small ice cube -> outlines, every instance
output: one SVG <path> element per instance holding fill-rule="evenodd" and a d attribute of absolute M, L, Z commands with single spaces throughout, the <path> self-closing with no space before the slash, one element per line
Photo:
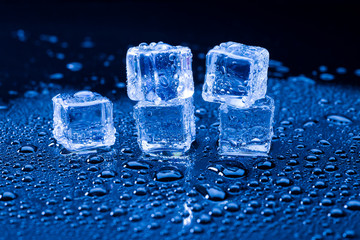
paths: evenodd
<path fill-rule="evenodd" d="M 206 72 L 205 81 L 203 88 L 202 96 L 205 101 L 214 102 L 225 103 L 236 106 L 249 106 L 257 100 L 257 99 L 264 98 L 267 90 L 267 75 L 269 63 L 269 53 L 265 48 L 250 46 L 233 42 L 227 42 L 215 47 L 208 52 L 206 58 Z"/>
<path fill-rule="evenodd" d="M 150 102 L 142 101 L 135 105 L 134 110 L 134 116 L 136 123 L 138 134 L 138 143 L 143 152 L 179 152 L 184 153 L 190 148 L 191 144 L 195 139 L 195 128 L 194 107 L 192 98 L 188 98 L 186 99 L 179 99 L 169 104 L 163 104 L 159 105 Z"/>
<path fill-rule="evenodd" d="M 158 103 L 180 98 L 188 98 L 192 96 L 194 92 L 194 87 L 192 69 L 192 55 L 191 51 L 188 47 L 178 46 L 173 46 L 160 42 L 158 43 L 152 43 L 148 45 L 144 42 L 137 47 L 133 47 L 128 50 L 126 58 L 127 76 L 127 89 L 129 98 L 136 101 L 146 101 Z"/>
<path fill-rule="evenodd" d="M 113 122 L 113 106 L 111 101 L 97 93 L 94 93 L 90 91 L 80 91 L 73 95 L 67 94 L 59 94 L 52 98 L 54 110 L 54 128 L 53 133 L 58 143 L 62 144 L 67 150 L 81 150 L 113 145 L 115 141 L 115 130 Z"/>
<path fill-rule="evenodd" d="M 269 151 L 273 132 L 274 102 L 274 100 L 267 96 L 265 98 L 257 100 L 253 105 L 247 108 L 242 108 L 224 104 L 220 105 L 220 133 L 219 142 L 220 154 L 225 155 L 251 155 L 249 156 L 266 155 Z"/>

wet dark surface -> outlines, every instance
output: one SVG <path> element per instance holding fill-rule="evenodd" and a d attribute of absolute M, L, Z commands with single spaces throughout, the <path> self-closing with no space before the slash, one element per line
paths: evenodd
<path fill-rule="evenodd" d="M 288 67 L 287 62 L 294 66 L 297 61 L 280 57 L 287 54 L 271 49 L 276 45 L 259 44 L 269 49 L 273 59 L 279 59 L 283 62 L 271 61 L 267 93 L 275 100 L 275 133 L 269 158 L 224 158 L 217 155 L 218 121 L 218 105 L 204 102 L 200 96 L 204 73 L 204 57 L 211 44 L 198 42 L 185 35 L 183 44 L 179 39 L 168 43 L 188 45 L 192 49 L 194 61 L 193 69 L 196 86 L 195 96 L 197 137 L 187 155 L 179 158 L 154 157 L 143 155 L 137 146 L 132 109 L 134 103 L 126 96 L 124 60 L 127 46 L 131 44 L 137 45 L 141 40 L 129 41 L 118 35 L 111 40 L 101 34 L 107 30 L 83 29 L 77 32 L 75 28 L 65 31 L 69 24 L 62 17 L 66 24 L 56 23 L 57 29 L 49 29 L 46 24 L 34 25 L 20 20 L 4 24 L 1 41 L 8 54 L 14 52 L 17 56 L 9 56 L 8 63 L 3 56 L 0 74 L 2 100 L 0 106 L 0 239 L 145 239 L 149 238 L 180 239 L 331 239 L 360 238 L 360 179 L 359 175 L 360 113 L 359 89 L 355 83 L 360 81 L 359 66 L 347 60 L 329 63 L 326 57 L 302 67 L 307 69 Z M 78 154 L 70 153 L 58 146 L 52 136 L 52 97 L 59 92 L 72 92 L 87 89 L 101 93 L 113 101 L 115 126 L 117 131 L 115 144 L 112 148 Z M 160 33 L 154 40 L 172 40 Z M 115 39 L 124 39 L 117 46 Z M 142 33 L 133 38 L 139 38 L 147 33 Z M 242 38 L 230 39 L 241 42 Z"/>

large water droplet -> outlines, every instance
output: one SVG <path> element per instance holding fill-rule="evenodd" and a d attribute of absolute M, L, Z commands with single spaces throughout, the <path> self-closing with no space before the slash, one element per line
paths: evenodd
<path fill-rule="evenodd" d="M 351 200 L 349 201 L 348 201 L 344 207 L 350 210 L 358 210 L 356 211 L 360 210 L 360 201 L 358 200 Z"/>
<path fill-rule="evenodd" d="M 327 121 L 337 125 L 348 125 L 352 123 L 352 121 L 348 118 L 343 116 L 337 115 L 331 115 L 327 116 Z"/>
<path fill-rule="evenodd" d="M 0 195 L 0 201 L 10 201 L 15 199 L 16 197 L 16 195 L 14 193 L 10 192 L 5 192 L 1 194 Z"/>

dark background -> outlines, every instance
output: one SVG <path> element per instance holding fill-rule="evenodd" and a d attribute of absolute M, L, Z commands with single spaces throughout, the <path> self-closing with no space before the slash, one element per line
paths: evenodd
<path fill-rule="evenodd" d="M 251 45 L 258 45 L 268 49 L 272 59 L 281 61 L 290 68 L 293 75 L 304 74 L 308 76 L 321 65 L 327 65 L 330 73 L 334 73 L 337 67 L 345 67 L 351 75 L 355 69 L 360 68 L 359 53 L 360 34 L 359 27 L 360 19 L 358 15 L 359 3 L 348 1 L 220 1 L 215 2 L 205 1 L 83 1 L 75 0 L 73 1 L 5 1 L 0 4 L 0 76 L 3 83 L 2 95 L 6 94 L 3 90 L 16 89 L 21 92 L 27 88 L 29 84 L 34 87 L 38 81 L 48 81 L 49 75 L 55 72 L 61 72 L 66 75 L 60 82 L 80 87 L 90 75 L 95 74 L 112 80 L 114 75 L 124 82 L 126 78 L 124 58 L 128 47 L 142 42 L 161 41 L 172 44 L 190 45 L 194 54 L 204 53 L 215 45 L 230 40 Z M 50 47 L 54 52 L 59 46 L 39 43 L 38 39 L 41 34 L 56 35 L 60 41 L 66 41 L 70 45 L 64 50 L 66 57 L 65 61 L 49 60 L 45 53 Z M 85 65 L 82 72 L 67 76 L 64 67 L 66 62 L 79 61 Z M 109 68 L 102 68 L 98 58 L 101 53 L 114 54 L 116 59 Z M 24 29 L 31 44 L 21 43 L 14 38 L 14 31 Z M 335 82 L 358 85 L 360 81 L 356 78 L 347 76 L 335 78 Z M 78 47 L 85 37 L 90 37 L 95 44 L 95 48 L 84 50 Z M 194 58 L 194 66 L 204 66 L 205 60 Z M 203 79 L 195 77 L 196 83 L 202 83 Z M 110 83 L 105 88 L 113 87 Z"/>

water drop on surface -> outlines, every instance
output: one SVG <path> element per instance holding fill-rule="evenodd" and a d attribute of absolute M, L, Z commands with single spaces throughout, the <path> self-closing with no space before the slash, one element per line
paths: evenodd
<path fill-rule="evenodd" d="M 10 201 L 15 199 L 16 197 L 16 195 L 14 193 L 10 192 L 2 192 L 4 193 L 0 194 L 0 201 Z"/>
<path fill-rule="evenodd" d="M 151 168 L 150 167 L 150 165 L 145 162 L 139 161 L 130 161 L 126 162 L 123 166 L 126 168 L 136 170 L 140 170 L 144 169 L 143 170 Z"/>
<path fill-rule="evenodd" d="M 183 174 L 177 169 L 174 167 L 165 167 L 156 172 L 155 176 L 155 180 L 161 182 L 166 182 L 175 181 L 183 178 Z"/>
<path fill-rule="evenodd" d="M 355 211 L 359 211 L 360 209 L 360 201 L 358 200 L 351 200 L 347 202 L 344 207 L 347 209 Z"/>
<path fill-rule="evenodd" d="M 87 162 L 92 164 L 96 164 L 100 163 L 104 161 L 104 158 L 100 156 L 92 156 L 94 157 L 89 157 L 87 160 Z"/>
<path fill-rule="evenodd" d="M 197 185 L 195 186 L 196 190 L 206 198 L 212 201 L 223 201 L 226 199 L 227 195 L 225 191 L 224 191 L 220 188 L 215 186 L 211 186 L 208 184 L 200 184 L 202 185 Z"/>
<path fill-rule="evenodd" d="M 37 147 L 32 145 L 25 145 L 21 147 L 18 151 L 18 152 L 23 153 L 35 153 L 37 151 Z"/>
<path fill-rule="evenodd" d="M 69 68 L 69 70 L 74 72 L 79 71 L 82 69 L 82 64 L 78 62 L 71 62 L 73 63 L 68 63 L 66 66 L 68 70 Z"/>
<path fill-rule="evenodd" d="M 215 164 L 208 167 L 208 169 L 217 173 L 221 176 L 223 176 L 229 178 L 238 178 L 243 177 L 245 176 L 247 172 L 245 168 L 242 164 L 238 163 L 234 164 L 235 163 L 225 163 L 223 164 Z"/>
<path fill-rule="evenodd" d="M 90 188 L 89 192 L 86 193 L 86 195 L 91 196 L 98 196 L 98 197 L 106 195 L 107 193 L 106 189 L 105 189 L 101 187 L 96 187 L 91 189 Z"/>
<path fill-rule="evenodd" d="M 352 121 L 348 118 L 343 116 L 337 115 L 328 115 L 327 117 L 327 121 L 337 125 L 348 125 L 352 123 Z"/>

